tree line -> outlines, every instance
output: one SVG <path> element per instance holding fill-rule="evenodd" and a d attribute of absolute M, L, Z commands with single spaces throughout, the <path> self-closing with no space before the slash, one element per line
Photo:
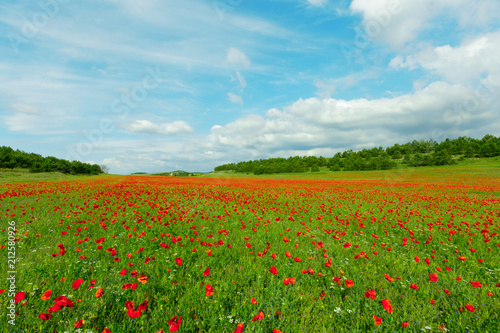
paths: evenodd
<path fill-rule="evenodd" d="M 262 159 L 221 165 L 214 168 L 214 171 L 228 171 L 259 174 L 311 172 L 319 171 L 320 167 L 327 167 L 333 171 L 389 170 L 397 167 L 398 163 L 413 167 L 449 165 L 456 164 L 458 158 L 491 157 L 500 156 L 500 138 L 487 134 L 481 140 L 463 136 L 456 139 L 446 139 L 439 143 L 433 140 L 416 140 L 403 144 L 396 144 L 387 148 L 378 147 L 356 151 L 348 150 L 341 153 L 340 152 L 329 158 L 312 156 Z"/>
<path fill-rule="evenodd" d="M 95 164 L 84 163 L 79 161 L 68 161 L 63 159 L 59 159 L 51 156 L 43 157 L 41 155 L 33 153 L 28 153 L 19 150 L 15 150 L 10 147 L 4 146 L 0 146 L 0 168 L 7 168 L 11 169 L 16 168 L 22 168 L 29 169 L 29 172 L 35 173 L 40 172 L 59 172 L 69 174 L 92 174 L 97 175 L 106 171 L 106 167 Z"/>

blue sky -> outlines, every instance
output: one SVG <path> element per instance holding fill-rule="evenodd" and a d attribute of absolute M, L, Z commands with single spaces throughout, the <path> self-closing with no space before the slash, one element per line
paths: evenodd
<path fill-rule="evenodd" d="M 5 0 L 0 3 L 0 144 L 42 155 L 108 165 L 111 173 L 152 172 L 178 170 L 209 171 L 219 164 L 260 158 L 314 155 L 329 157 L 340 151 L 390 145 L 421 139 L 441 140 L 447 137 L 500 135 L 500 25 L 498 19 L 500 2 L 496 0 L 364 0 L 342 1 L 320 0 L 220 0 L 215 1 L 121 0 L 82 1 L 68 0 L 15 1 Z"/>

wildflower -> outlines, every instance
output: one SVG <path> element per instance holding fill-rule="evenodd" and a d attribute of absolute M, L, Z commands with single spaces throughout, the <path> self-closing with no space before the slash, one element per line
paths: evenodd
<path fill-rule="evenodd" d="M 376 297 L 376 291 L 372 289 L 368 291 L 365 291 L 367 292 L 363 295 L 367 298 L 375 299 Z"/>
<path fill-rule="evenodd" d="M 391 304 L 389 300 L 389 299 L 385 298 L 387 299 L 382 300 L 382 304 L 384 309 L 389 313 L 392 313 L 393 311 L 392 305 Z"/>
<path fill-rule="evenodd" d="M 382 321 L 382 318 L 375 315 L 371 316 L 373 317 L 374 323 L 376 325 L 380 325 Z"/>

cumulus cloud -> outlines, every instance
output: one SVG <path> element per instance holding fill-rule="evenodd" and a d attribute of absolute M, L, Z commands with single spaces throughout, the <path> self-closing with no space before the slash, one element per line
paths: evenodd
<path fill-rule="evenodd" d="M 137 120 L 132 123 L 124 124 L 119 125 L 131 133 L 144 134 L 151 134 L 170 135 L 193 132 L 193 129 L 184 121 L 176 121 L 169 123 L 154 123 L 150 121 L 146 120 Z"/>
<path fill-rule="evenodd" d="M 478 26 L 486 26 L 492 22 L 500 10 L 500 2 L 493 0 L 444 0 L 440 1 L 426 0 L 415 1 L 411 0 L 353 0 L 350 6 L 351 13 L 362 15 L 362 24 L 363 30 L 370 40 L 379 40 L 396 48 L 400 48 L 406 44 L 415 40 L 424 30 L 431 28 L 435 20 L 445 17 L 450 18 L 463 27 Z"/>
<path fill-rule="evenodd" d="M 421 139 L 443 140 L 448 137 L 468 136 L 481 137 L 486 133 L 496 134 L 500 124 L 500 110 L 496 107 L 500 102 L 500 79 L 492 81 L 488 95 L 469 86 L 441 81 L 424 86 L 412 93 L 388 98 L 342 100 L 331 98 L 316 98 L 300 99 L 283 108 L 271 108 L 263 115 L 249 114 L 228 123 L 211 126 L 210 134 L 190 137 L 188 141 L 176 142 L 175 137 L 169 137 L 170 144 L 165 145 L 165 138 L 150 140 L 142 144 L 124 144 L 126 152 L 117 148 L 115 157 L 105 162 L 120 172 L 169 170 L 184 169 L 190 171 L 208 171 L 221 164 L 261 158 L 313 155 L 333 156 L 336 152 L 352 149 L 356 150 L 378 146 L 386 146 Z"/>
<path fill-rule="evenodd" d="M 242 96 L 239 96 L 234 94 L 230 92 L 229 91 L 228 96 L 229 101 L 235 104 L 243 105 L 243 100 Z"/>
<path fill-rule="evenodd" d="M 208 141 L 212 150 L 225 151 L 246 150 L 248 156 L 270 156 L 279 152 L 292 151 L 305 153 L 315 149 L 329 148 L 331 152 L 349 147 L 369 148 L 376 145 L 391 145 L 396 142 L 404 142 L 422 137 L 440 139 L 437 135 L 453 136 L 468 127 L 478 132 L 494 123 L 500 125 L 499 112 L 490 110 L 494 100 L 499 100 L 498 94 L 489 98 L 478 99 L 476 105 L 466 104 L 476 98 L 476 90 L 461 85 L 444 82 L 435 82 L 413 93 L 390 98 L 344 100 L 328 98 L 323 99 L 317 98 L 301 99 L 282 109 L 275 108 L 268 110 L 265 117 L 257 115 L 248 115 L 225 125 L 213 127 Z M 456 105 L 462 105 L 458 110 Z"/>
<path fill-rule="evenodd" d="M 500 75 L 500 63 L 498 60 L 498 54 L 500 54 L 500 32 L 496 32 L 478 36 L 474 38 L 470 38 L 462 42 L 460 46 L 454 47 L 447 45 L 436 47 L 429 47 L 415 54 L 407 56 L 406 59 L 400 56 L 393 59 L 390 64 L 393 68 L 407 68 L 411 69 L 422 68 L 442 76 L 451 82 L 466 82 L 480 77 L 484 75 Z"/>
<path fill-rule="evenodd" d="M 249 59 L 244 52 L 239 49 L 232 47 L 227 50 L 226 59 L 226 63 L 231 66 L 236 68 L 245 69 L 249 68 L 250 64 L 250 60 Z"/>

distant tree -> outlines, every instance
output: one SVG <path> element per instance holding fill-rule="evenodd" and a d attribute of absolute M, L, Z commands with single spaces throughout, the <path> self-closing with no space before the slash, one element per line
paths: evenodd
<path fill-rule="evenodd" d="M 239 172 L 262 174 L 266 173 L 303 172 L 326 166 L 332 171 L 383 170 L 394 169 L 397 165 L 394 160 L 403 159 L 402 163 L 413 167 L 454 164 L 456 160 L 453 155 L 464 154 L 465 157 L 487 157 L 500 156 L 500 138 L 491 135 L 487 135 L 481 139 L 475 139 L 467 137 L 461 137 L 457 139 L 447 139 L 439 143 L 433 140 L 416 140 L 402 144 L 397 143 L 388 148 L 376 147 L 369 149 L 363 149 L 357 152 L 350 150 L 338 152 L 331 158 L 308 156 L 291 156 L 287 158 L 274 158 L 226 164 L 215 167 L 215 171 L 229 170 Z M 0 152 L 0 163 L 9 164 L 8 154 Z"/>
<path fill-rule="evenodd" d="M 446 149 L 442 149 L 440 150 L 435 152 L 432 156 L 432 165 L 449 165 L 454 164 L 456 163 Z"/>
<path fill-rule="evenodd" d="M 108 174 L 109 172 L 109 167 L 105 165 L 100 165 L 100 170 L 101 168 L 102 173 Z"/>
<path fill-rule="evenodd" d="M 401 159 L 403 156 L 401 150 L 399 148 L 395 149 L 392 153 L 392 154 L 391 158 L 394 159 Z"/>

